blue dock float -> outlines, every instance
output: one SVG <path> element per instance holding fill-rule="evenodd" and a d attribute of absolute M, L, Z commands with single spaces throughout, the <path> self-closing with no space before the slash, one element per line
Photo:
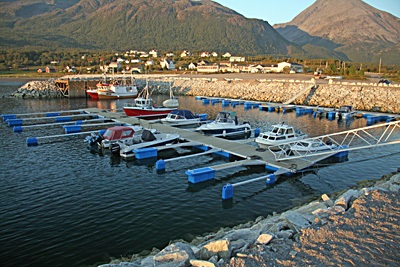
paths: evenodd
<path fill-rule="evenodd" d="M 27 118 L 20 118 L 10 119 L 12 118 L 7 119 L 8 126 L 11 127 L 17 126 L 21 126 L 26 122 L 33 122 L 44 121 L 63 122 L 68 122 L 72 120 L 72 118 L 83 117 L 92 117 L 99 118 L 99 116 L 98 115 L 88 114 L 77 114 L 79 115 L 61 116 L 39 117 Z"/>
<path fill-rule="evenodd" d="M 53 140 L 51 139 L 59 140 L 63 138 L 80 137 L 78 136 L 84 135 L 88 135 L 94 133 L 103 133 L 106 131 L 103 129 L 101 130 L 93 131 L 76 133 L 66 134 L 54 135 L 50 136 L 30 137 L 26 138 L 26 144 L 29 146 L 35 146 L 39 145 L 39 140 Z"/>
<path fill-rule="evenodd" d="M 48 112 L 50 113 L 46 113 L 45 116 L 48 117 L 53 117 L 60 116 L 61 113 L 59 112 Z"/>
<path fill-rule="evenodd" d="M 225 100 L 222 100 L 222 106 L 229 106 L 231 103 L 231 101 L 227 99 L 223 99 Z"/>
<path fill-rule="evenodd" d="M 252 179 L 234 184 L 227 184 L 223 186 L 222 191 L 222 198 L 223 200 L 232 199 L 234 194 L 234 187 L 235 187 L 257 181 L 266 179 L 265 180 L 266 185 L 270 185 L 274 184 L 277 180 L 277 176 L 274 174 L 268 174 L 268 175 Z"/>
<path fill-rule="evenodd" d="M 202 168 L 193 170 L 188 170 L 184 173 L 188 175 L 188 181 L 191 183 L 195 184 L 203 182 L 214 179 L 215 170 L 209 167 L 204 167 L 206 168 Z"/>
<path fill-rule="evenodd" d="M 21 132 L 28 129 L 36 129 L 44 127 L 48 127 L 63 126 L 63 127 L 69 124 L 80 125 L 82 125 L 86 123 L 90 123 L 98 121 L 102 121 L 104 122 L 105 120 L 104 118 L 100 118 L 98 119 L 86 120 L 82 121 L 82 120 L 66 122 L 44 123 L 46 124 L 37 124 L 22 126 L 21 125 L 13 126 L 13 131 L 16 132 Z M 67 133 L 71 133 L 73 131 L 66 131 L 68 130 L 64 131 Z M 95 124 L 86 124 L 89 125 L 97 125 Z M 107 123 L 103 123 L 106 124 L 108 124 Z"/>
<path fill-rule="evenodd" d="M 158 150 L 156 148 L 150 147 L 149 148 L 145 148 L 133 150 L 133 151 L 135 154 L 136 159 L 146 159 L 153 158 L 157 157 L 158 153 Z"/>
<path fill-rule="evenodd" d="M 2 114 L 1 116 L 4 122 L 7 122 L 7 120 L 12 119 L 16 119 L 16 115 L 14 114 Z"/>
<path fill-rule="evenodd" d="M 331 111 L 327 112 L 327 116 L 326 114 L 328 120 L 334 120 L 336 117 L 336 111 Z"/>
<path fill-rule="evenodd" d="M 202 104 L 206 104 L 204 105 L 210 104 L 210 100 L 207 98 L 203 98 L 202 100 Z"/>

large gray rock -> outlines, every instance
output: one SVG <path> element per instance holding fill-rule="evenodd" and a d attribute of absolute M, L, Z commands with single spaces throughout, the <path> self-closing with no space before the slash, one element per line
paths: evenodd
<path fill-rule="evenodd" d="M 164 267 L 186 267 L 190 266 L 190 259 L 196 259 L 190 245 L 182 242 L 178 242 L 168 246 L 164 249 L 154 256 L 154 262 L 155 266 Z"/>
<path fill-rule="evenodd" d="M 230 243 L 228 239 L 223 239 L 221 240 L 212 241 L 202 247 L 201 248 L 197 255 L 196 253 L 197 258 L 203 260 L 207 260 L 214 256 L 218 256 L 219 259 L 229 260 L 231 256 L 232 251 Z"/>
<path fill-rule="evenodd" d="M 359 197 L 359 192 L 356 190 L 349 190 L 345 192 L 345 193 L 338 197 L 336 201 L 335 202 L 335 206 L 340 206 L 344 208 L 346 211 L 349 207 L 350 201 Z"/>

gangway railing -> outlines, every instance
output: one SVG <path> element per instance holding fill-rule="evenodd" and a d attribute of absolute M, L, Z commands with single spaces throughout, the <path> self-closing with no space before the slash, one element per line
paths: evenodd
<path fill-rule="evenodd" d="M 305 139 L 287 143 L 271 147 L 268 148 L 274 155 L 276 160 L 279 161 L 304 158 L 305 159 L 312 157 L 333 155 L 340 152 L 345 151 L 364 149 L 387 145 L 400 144 L 400 121 L 389 122 L 361 128 Z"/>

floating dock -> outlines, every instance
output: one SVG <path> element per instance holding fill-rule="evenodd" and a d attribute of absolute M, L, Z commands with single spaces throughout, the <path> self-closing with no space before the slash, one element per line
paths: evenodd
<path fill-rule="evenodd" d="M 236 141 L 224 139 L 212 136 L 207 136 L 189 129 L 178 128 L 134 117 L 130 117 L 121 112 L 112 112 L 96 108 L 89 108 L 70 112 L 79 113 L 66 116 L 61 116 L 66 112 L 42 113 L 43 117 L 28 118 L 22 114 L 18 117 L 12 114 L 2 115 L 4 121 L 13 126 L 22 127 L 22 122 L 46 120 L 49 126 L 65 123 L 64 128 L 67 134 L 44 137 L 27 138 L 27 145 L 38 145 L 38 140 L 47 139 L 57 139 L 61 137 L 70 137 L 84 135 L 92 132 L 81 132 L 82 127 L 87 127 L 78 123 L 69 126 L 71 118 L 90 117 L 86 121 L 94 122 L 101 119 L 112 121 L 105 123 L 92 124 L 92 126 L 105 126 L 111 124 L 140 125 L 145 128 L 152 128 L 164 133 L 172 133 L 179 134 L 181 143 L 164 146 L 139 149 L 135 152 L 137 159 L 157 158 L 158 151 L 166 149 L 189 146 L 203 150 L 203 152 L 157 161 L 156 166 L 157 170 L 164 170 L 167 162 L 175 161 L 208 154 L 219 155 L 223 157 L 237 159 L 232 162 L 186 171 L 189 183 L 195 184 L 213 180 L 217 171 L 237 167 L 258 165 L 265 167 L 267 175 L 234 184 L 228 184 L 223 187 L 222 198 L 229 199 L 233 197 L 233 188 L 242 185 L 256 181 L 265 180 L 266 186 L 275 183 L 280 175 L 289 175 L 305 169 L 331 156 L 346 157 L 349 150 L 360 149 L 352 147 L 343 146 L 349 135 L 353 134 L 351 140 L 361 135 L 359 131 L 364 135 L 361 139 L 366 140 L 371 136 L 371 140 L 362 148 L 389 144 L 388 140 L 392 133 L 400 129 L 400 121 L 396 120 L 385 124 L 385 130 L 381 137 L 375 137 L 367 131 L 374 126 L 346 132 L 342 143 L 338 143 L 339 150 L 312 155 L 281 158 L 282 153 L 278 154 L 267 149 L 261 149 L 251 143 L 252 139 Z M 400 143 L 400 137 L 389 141 L 394 144 Z M 54 116 L 60 119 L 54 121 Z M 239 104 L 246 105 L 247 101 Z M 46 124 L 38 126 L 44 127 Z M 330 134 L 337 135 L 342 133 Z"/>
<path fill-rule="evenodd" d="M 252 164 L 265 165 L 267 170 L 272 172 L 287 173 L 292 173 L 309 167 L 319 160 L 326 158 L 326 155 L 305 160 L 306 159 L 297 159 L 281 162 L 276 160 L 274 154 L 268 150 L 260 150 L 253 145 L 215 137 L 211 136 L 207 136 L 197 132 L 186 129 L 182 129 L 165 125 L 163 124 L 153 123 L 145 120 L 127 116 L 123 113 L 103 112 L 105 111 L 95 108 L 84 109 L 86 113 L 94 115 L 103 116 L 106 118 L 116 120 L 128 124 L 139 124 L 145 128 L 153 128 L 164 133 L 178 133 L 182 139 L 196 142 L 206 147 L 219 149 L 219 150 L 243 159 L 248 164 Z M 243 165 L 243 162 L 238 161 L 230 164 L 230 167 L 235 167 Z M 212 167 L 217 171 L 219 167 Z"/>

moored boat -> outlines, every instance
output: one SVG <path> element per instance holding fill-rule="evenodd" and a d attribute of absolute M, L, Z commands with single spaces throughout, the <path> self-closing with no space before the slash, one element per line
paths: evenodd
<path fill-rule="evenodd" d="M 163 106 L 169 108 L 178 108 L 179 104 L 179 103 L 178 99 L 174 96 L 172 89 L 172 84 L 170 87 L 170 98 L 166 100 L 163 101 Z"/>
<path fill-rule="evenodd" d="M 93 88 L 95 89 L 87 89 L 86 92 L 89 96 L 90 98 L 95 99 L 99 99 L 98 95 L 97 88 Z"/>
<path fill-rule="evenodd" d="M 161 121 L 164 124 L 171 126 L 179 127 L 180 126 L 199 126 L 202 122 L 206 120 L 207 114 L 203 114 L 197 115 L 193 114 L 190 110 L 184 110 L 176 109 L 178 110 L 173 110 L 168 114 L 166 118 L 162 118 Z"/>
<path fill-rule="evenodd" d="M 180 135 L 178 134 L 169 134 L 161 133 L 153 129 L 144 129 L 139 139 L 135 143 L 131 145 L 121 144 L 120 146 L 119 155 L 126 159 L 135 157 L 135 153 L 134 150 L 152 147 L 156 146 L 160 146 L 173 143 L 179 141 Z"/>
<path fill-rule="evenodd" d="M 139 117 L 145 119 L 152 119 L 163 118 L 167 116 L 171 111 L 177 108 L 169 108 L 161 106 L 161 107 L 156 106 L 155 101 L 152 99 L 148 90 L 148 84 L 145 87 L 137 98 L 135 98 L 134 103 L 125 103 L 123 109 L 126 115 L 129 116 Z"/>
<path fill-rule="evenodd" d="M 282 123 L 278 124 L 272 125 L 272 129 L 261 133 L 258 137 L 255 138 L 255 142 L 262 148 L 267 148 L 271 146 L 276 146 L 281 144 L 295 141 L 303 139 L 307 137 L 307 134 L 303 133 L 299 130 L 295 130 L 294 127 Z"/>
<path fill-rule="evenodd" d="M 138 134 L 144 129 L 140 126 L 134 126 L 116 126 L 108 128 L 105 132 L 97 133 L 93 133 L 89 136 L 87 136 L 85 140 L 87 141 L 90 146 L 96 145 L 100 146 L 104 148 L 111 148 L 112 144 L 116 144 L 117 142 L 122 143 L 126 145 L 135 143 L 135 133 Z"/>
<path fill-rule="evenodd" d="M 220 111 L 215 120 L 209 123 L 204 124 L 197 128 L 196 127 L 196 131 L 203 133 L 205 135 L 210 135 L 223 138 L 230 139 L 242 139 L 249 138 L 251 134 L 251 128 L 250 124 L 246 122 L 239 124 L 237 119 L 236 112 L 230 111 Z"/>
<path fill-rule="evenodd" d="M 112 79 L 108 80 L 106 75 L 103 75 L 100 81 L 96 84 L 96 88 L 92 88 L 85 91 L 91 98 L 96 99 L 116 99 L 135 98 L 138 94 L 137 87 L 132 76 L 131 76 L 129 82 L 125 76 L 120 79 L 116 79 L 113 74 Z"/>

